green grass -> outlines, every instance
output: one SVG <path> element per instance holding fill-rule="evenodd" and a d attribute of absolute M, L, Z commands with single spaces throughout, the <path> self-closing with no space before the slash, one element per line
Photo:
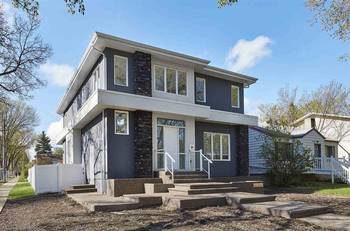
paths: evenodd
<path fill-rule="evenodd" d="M 29 182 L 18 182 L 12 189 L 9 194 L 9 198 L 12 199 L 22 199 L 28 197 L 34 196 L 35 194 L 35 193 Z"/>
<path fill-rule="evenodd" d="M 333 196 L 346 197 L 350 197 L 350 185 L 336 183 L 334 184 L 327 182 L 308 182 L 301 186 L 301 187 L 312 191 L 315 194 L 326 196 Z"/>

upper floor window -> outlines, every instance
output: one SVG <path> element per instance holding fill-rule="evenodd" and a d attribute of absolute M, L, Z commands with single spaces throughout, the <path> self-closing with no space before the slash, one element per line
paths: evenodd
<path fill-rule="evenodd" d="M 314 128 L 316 127 L 316 123 L 315 118 L 311 118 L 311 127 Z"/>
<path fill-rule="evenodd" d="M 197 77 L 196 80 L 196 101 L 201 102 L 206 102 L 206 80 L 202 78 Z"/>
<path fill-rule="evenodd" d="M 231 85 L 231 103 L 232 107 L 237 108 L 241 107 L 240 106 L 239 97 L 239 87 L 234 85 Z"/>
<path fill-rule="evenodd" d="M 96 89 L 100 88 L 100 70 L 99 66 L 97 66 L 92 75 L 93 81 L 93 91 L 98 90 Z"/>
<path fill-rule="evenodd" d="M 129 113 L 126 111 L 117 111 L 116 109 L 115 114 L 115 134 L 126 135 L 130 134 L 129 133 Z"/>
<path fill-rule="evenodd" d="M 114 83 L 115 85 L 128 86 L 128 58 L 126 57 L 119 56 L 115 55 L 114 58 Z"/>
<path fill-rule="evenodd" d="M 171 68 L 167 68 L 162 66 L 155 65 L 154 68 L 155 90 L 164 92 L 169 93 L 186 96 L 187 94 L 187 73 L 184 71 L 179 70 Z"/>

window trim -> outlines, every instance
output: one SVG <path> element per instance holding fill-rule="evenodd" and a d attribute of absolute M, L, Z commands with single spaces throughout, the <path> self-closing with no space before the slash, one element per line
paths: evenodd
<path fill-rule="evenodd" d="M 204 91 L 203 89 L 204 98 L 203 96 L 204 100 L 203 101 L 195 99 L 197 102 L 206 103 L 206 79 L 201 77 L 196 77 L 196 82 L 197 80 L 197 79 L 202 80 L 203 80 L 204 84 Z M 196 83 L 195 95 L 197 96 L 197 85 Z"/>
<path fill-rule="evenodd" d="M 230 91 L 231 100 L 230 98 L 231 103 L 231 107 L 234 108 L 240 108 L 240 90 L 239 86 L 233 85 L 231 85 L 231 93 Z M 238 105 L 236 106 L 237 105 L 233 105 L 232 96 L 232 91 L 234 88 L 237 89 L 238 92 L 237 97 L 237 101 Z"/>
<path fill-rule="evenodd" d="M 154 64 L 152 70 L 153 68 L 153 73 L 154 91 L 162 93 L 166 93 L 166 94 L 179 96 L 183 97 L 187 97 L 188 95 L 188 76 L 187 71 L 184 70 L 176 67 L 167 66 L 156 64 Z M 176 92 L 174 93 L 168 92 L 167 89 L 167 69 L 175 70 L 176 76 L 175 74 L 175 78 Z M 158 67 L 165 69 L 164 70 L 164 91 L 159 90 L 157 89 L 156 80 L 156 73 L 155 68 Z M 184 95 L 178 93 L 179 89 L 178 88 L 178 71 L 186 73 L 186 94 Z"/>
<path fill-rule="evenodd" d="M 129 66 L 128 63 L 128 57 L 118 55 L 114 55 L 113 58 L 113 71 L 114 85 L 125 87 L 128 87 L 129 83 L 128 85 L 128 71 L 129 73 L 128 66 Z M 120 58 L 126 60 L 126 83 L 125 85 L 116 83 L 116 79 L 115 64 L 115 60 L 116 58 Z"/>
<path fill-rule="evenodd" d="M 100 65 L 97 65 L 92 74 L 93 78 L 93 92 L 99 89 L 101 84 L 100 83 Z"/>
<path fill-rule="evenodd" d="M 114 110 L 114 134 L 119 135 L 129 135 L 129 113 L 128 111 Z M 118 113 L 122 113 L 126 114 L 126 133 L 122 133 L 116 132 L 116 114 Z"/>
<path fill-rule="evenodd" d="M 204 150 L 204 138 L 205 134 L 210 134 L 211 140 L 211 154 L 210 159 L 213 161 L 231 161 L 231 142 L 230 135 L 229 133 L 225 133 L 209 132 L 203 132 L 203 152 Z M 213 142 L 213 136 L 215 135 L 220 135 L 220 159 L 213 159 L 213 147 L 214 149 Z M 223 155 L 222 150 L 223 150 L 222 143 L 222 139 L 223 135 L 229 136 L 228 137 L 228 159 L 223 159 Z M 202 153 L 205 155 L 206 155 L 206 153 Z"/>

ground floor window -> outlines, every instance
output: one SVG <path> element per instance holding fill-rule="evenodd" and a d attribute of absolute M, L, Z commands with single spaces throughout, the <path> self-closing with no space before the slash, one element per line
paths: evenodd
<path fill-rule="evenodd" d="M 204 154 L 208 156 L 210 159 L 215 160 L 230 160 L 230 135 L 228 134 L 220 133 L 216 133 L 204 132 L 203 140 L 204 146 Z"/>
<path fill-rule="evenodd" d="M 124 135 L 128 135 L 129 133 L 129 124 L 128 126 L 129 120 L 129 116 L 128 112 L 124 111 L 117 111 L 116 109 L 115 114 L 115 134 Z"/>

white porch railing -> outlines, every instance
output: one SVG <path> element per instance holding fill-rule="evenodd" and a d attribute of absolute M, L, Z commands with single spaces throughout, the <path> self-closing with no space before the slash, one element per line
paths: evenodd
<path fill-rule="evenodd" d="M 172 182 L 174 182 L 174 165 L 176 161 L 175 160 L 169 153 L 165 152 L 164 155 L 164 169 L 165 173 L 169 172 L 171 174 L 172 178 Z M 168 163 L 168 159 L 170 159 L 171 167 L 169 170 Z"/>
<path fill-rule="evenodd" d="M 190 150 L 190 152 L 197 153 L 197 152 L 199 153 L 200 163 L 200 171 L 203 171 L 207 173 L 208 177 L 209 180 L 211 177 L 211 164 L 213 164 L 213 161 L 203 154 L 202 149 L 199 150 Z M 207 161 L 207 168 L 206 170 L 203 166 L 203 161 Z"/>
<path fill-rule="evenodd" d="M 350 184 L 350 169 L 349 162 L 344 159 L 343 158 L 339 159 L 332 157 L 321 157 L 317 158 L 314 158 L 313 161 L 314 161 L 313 166 L 310 170 L 309 172 L 316 174 L 327 174 L 331 175 L 332 179 L 333 184 L 334 183 L 334 179 L 335 177 L 339 179 L 345 183 Z"/>

